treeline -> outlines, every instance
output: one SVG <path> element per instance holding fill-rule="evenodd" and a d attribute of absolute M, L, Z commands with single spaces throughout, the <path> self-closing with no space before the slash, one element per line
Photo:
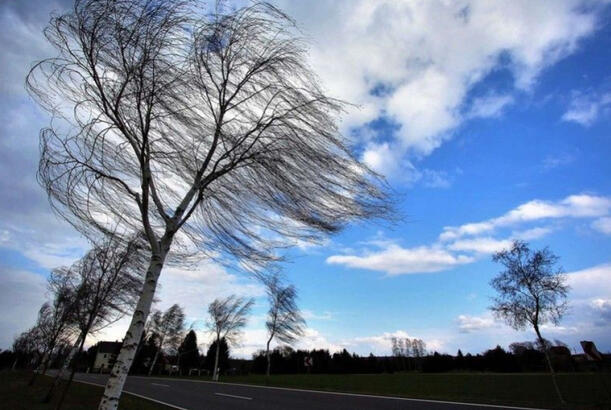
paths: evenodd
<path fill-rule="evenodd" d="M 419 357 L 403 355 L 385 356 L 360 356 L 345 350 L 332 354 L 327 350 L 294 350 L 289 347 L 284 347 L 271 351 L 271 366 L 275 373 L 337 373 L 341 374 L 356 373 L 388 373 L 410 371 L 415 371 L 428 373 L 461 371 L 494 372 L 538 372 L 546 370 L 545 355 L 533 342 L 512 343 L 508 351 L 499 346 L 479 354 L 464 354 L 459 350 L 456 355 L 442 354 L 436 352 L 426 353 Z M 566 346 L 554 346 L 550 349 L 555 368 L 559 371 L 573 371 L 596 370 L 592 364 L 575 360 Z M 264 373 L 266 366 L 265 352 L 261 351 L 254 355 L 250 371 L 254 373 Z M 308 357 L 312 358 L 312 366 L 308 368 L 305 364 Z"/>

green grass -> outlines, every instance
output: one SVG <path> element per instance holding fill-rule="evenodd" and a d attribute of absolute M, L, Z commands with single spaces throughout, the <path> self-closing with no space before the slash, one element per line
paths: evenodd
<path fill-rule="evenodd" d="M 306 389 L 357 393 L 464 402 L 546 408 L 554 408 L 559 406 L 550 376 L 545 374 L 449 373 L 440 374 L 396 373 L 394 374 L 366 374 L 334 375 L 328 374 L 272 375 L 267 381 L 264 375 L 232 376 L 223 377 L 222 381 L 230 383 L 242 383 Z M 567 373 L 558 375 L 560 388 L 571 409 L 611 409 L 611 373 Z"/>
<path fill-rule="evenodd" d="M 59 390 L 51 403 L 44 404 L 40 402 L 53 380 L 49 377 L 38 376 L 34 386 L 26 386 L 32 373 L 26 372 L 1 371 L 0 376 L 0 408 L 15 410 L 34 410 L 53 409 L 59 396 Z M 75 382 L 71 386 L 63 406 L 63 410 L 85 410 L 96 409 L 103 393 L 103 388 Z M 168 407 L 124 393 L 121 398 L 119 409 L 126 410 L 167 410 Z"/>

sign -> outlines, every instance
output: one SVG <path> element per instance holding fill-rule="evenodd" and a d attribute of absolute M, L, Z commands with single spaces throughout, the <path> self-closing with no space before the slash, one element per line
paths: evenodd
<path fill-rule="evenodd" d="M 601 354 L 597 349 L 595 345 L 592 341 L 581 341 L 580 343 L 585 354 L 587 359 L 591 361 L 602 361 L 603 359 L 602 355 Z"/>
<path fill-rule="evenodd" d="M 313 366 L 313 358 L 309 356 L 305 356 L 307 357 L 304 357 L 304 366 L 309 368 Z"/>

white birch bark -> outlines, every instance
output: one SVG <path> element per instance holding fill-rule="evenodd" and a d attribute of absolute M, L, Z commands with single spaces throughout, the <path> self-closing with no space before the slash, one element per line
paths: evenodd
<path fill-rule="evenodd" d="M 156 351 L 154 358 L 148 372 L 148 376 L 151 376 L 155 366 L 158 359 L 159 354 L 163 345 L 164 339 L 164 337 L 162 337 L 160 341 L 160 344 Z"/>
<path fill-rule="evenodd" d="M 268 339 L 266 347 L 266 355 L 267 363 L 266 376 L 270 377 L 271 367 L 270 347 L 270 344 L 273 337 L 273 335 Z"/>
<path fill-rule="evenodd" d="M 142 292 L 133 315 L 130 325 L 127 331 L 119 354 L 108 379 L 103 396 L 98 408 L 100 410 L 117 410 L 120 397 L 130 368 L 134 359 L 137 348 L 140 341 L 143 330 L 150 311 L 159 277 L 164 263 L 165 255 L 153 255 L 151 259 L 144 283 Z"/>
<path fill-rule="evenodd" d="M 220 352 L 220 338 L 217 337 L 216 350 L 215 357 L 215 361 L 213 373 L 213 381 L 218 381 L 219 377 L 218 372 L 219 356 Z"/>

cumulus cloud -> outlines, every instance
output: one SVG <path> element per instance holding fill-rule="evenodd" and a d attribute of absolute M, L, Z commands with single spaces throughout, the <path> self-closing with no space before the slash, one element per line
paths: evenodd
<path fill-rule="evenodd" d="M 278 4 L 296 18 L 313 40 L 311 60 L 323 83 L 333 95 L 359 105 L 357 109 L 350 109 L 344 123 L 346 129 L 362 126 L 379 117 L 387 118 L 398 125 L 393 141 L 371 141 L 362 158 L 380 172 L 389 173 L 400 171 L 401 167 L 387 162 L 403 160 L 405 155 L 428 155 L 450 137 L 453 130 L 468 118 L 498 116 L 513 100 L 515 91 L 531 89 L 542 71 L 576 50 L 580 40 L 592 33 L 596 27 L 597 7 L 583 8 L 580 1 L 560 2 L 551 8 L 542 3 L 522 1 L 500 2 L 471 1 L 455 2 L 432 1 L 422 2 L 387 0 L 321 0 L 307 3 L 279 0 Z M 464 107 L 475 86 L 494 70 L 505 70 L 514 78 L 503 93 L 494 92 L 474 97 L 468 107 Z M 378 159 L 387 153 L 384 161 Z"/>
<path fill-rule="evenodd" d="M 377 249 L 368 248 L 358 251 L 347 249 L 346 254 L 329 256 L 325 261 L 330 264 L 338 264 L 353 268 L 381 271 L 391 275 L 437 272 L 451 269 L 461 265 L 472 263 L 487 255 L 509 248 L 515 239 L 534 240 L 545 236 L 554 231 L 554 227 L 546 226 L 523 227 L 521 225 L 550 219 L 557 220 L 564 218 L 598 218 L 592 224 L 595 229 L 605 233 L 608 216 L 611 210 L 611 197 L 582 194 L 569 196 L 559 201 L 533 200 L 520 205 L 499 217 L 489 219 L 484 221 L 444 227 L 435 243 L 406 248 L 391 240 L 375 239 L 362 244 L 371 245 Z M 491 235 L 498 229 L 514 226 L 519 228 L 501 238 L 497 238 Z"/>
<path fill-rule="evenodd" d="M 611 217 L 602 217 L 592 222 L 592 228 L 607 235 L 611 235 Z"/>
<path fill-rule="evenodd" d="M 562 116 L 562 120 L 568 122 L 574 122 L 583 126 L 587 127 L 593 124 L 601 114 L 611 103 L 611 93 L 607 93 L 600 95 L 594 93 L 589 95 L 581 93 L 574 93 L 572 100 L 568 109 Z"/>
<path fill-rule="evenodd" d="M 385 272 L 391 275 L 418 273 L 436 272 L 449 269 L 456 266 L 468 263 L 473 262 L 474 258 L 461 254 L 455 255 L 443 249 L 425 246 L 410 248 L 404 248 L 396 244 L 392 244 L 387 247 L 379 251 L 373 252 L 366 252 L 363 256 L 347 255 L 334 255 L 327 258 L 327 263 L 334 264 L 339 264 L 354 268 L 365 269 Z"/>
<path fill-rule="evenodd" d="M 511 247 L 512 241 L 508 239 L 503 240 L 499 240 L 489 237 L 478 237 L 480 238 L 458 240 L 449 245 L 448 248 L 455 251 L 471 251 L 479 253 L 489 254 L 497 252 L 507 248 Z"/>
<path fill-rule="evenodd" d="M 493 231 L 496 227 L 504 227 L 529 222 L 546 219 L 571 218 L 594 218 L 608 215 L 611 209 L 611 198 L 603 196 L 583 194 L 569 196 L 557 202 L 538 200 L 533 200 L 523 204 L 501 216 L 480 222 L 466 224 L 456 227 L 445 227 L 439 237 L 441 241 L 455 240 L 464 236 L 479 235 Z"/>
<path fill-rule="evenodd" d="M 513 97 L 508 95 L 493 95 L 477 98 L 472 104 L 467 116 L 471 118 L 476 118 L 499 117 L 505 107 L 514 101 Z"/>
<path fill-rule="evenodd" d="M 490 314 L 486 314 L 481 316 L 459 315 L 457 318 L 459 332 L 464 333 L 469 333 L 491 328 L 496 326 L 498 324 Z"/>
<path fill-rule="evenodd" d="M 304 309 L 300 312 L 302 313 L 302 317 L 307 321 L 326 321 L 333 320 L 334 316 L 332 312 L 326 311 L 320 312 L 322 313 L 317 313 L 311 310 L 307 309 Z"/>

